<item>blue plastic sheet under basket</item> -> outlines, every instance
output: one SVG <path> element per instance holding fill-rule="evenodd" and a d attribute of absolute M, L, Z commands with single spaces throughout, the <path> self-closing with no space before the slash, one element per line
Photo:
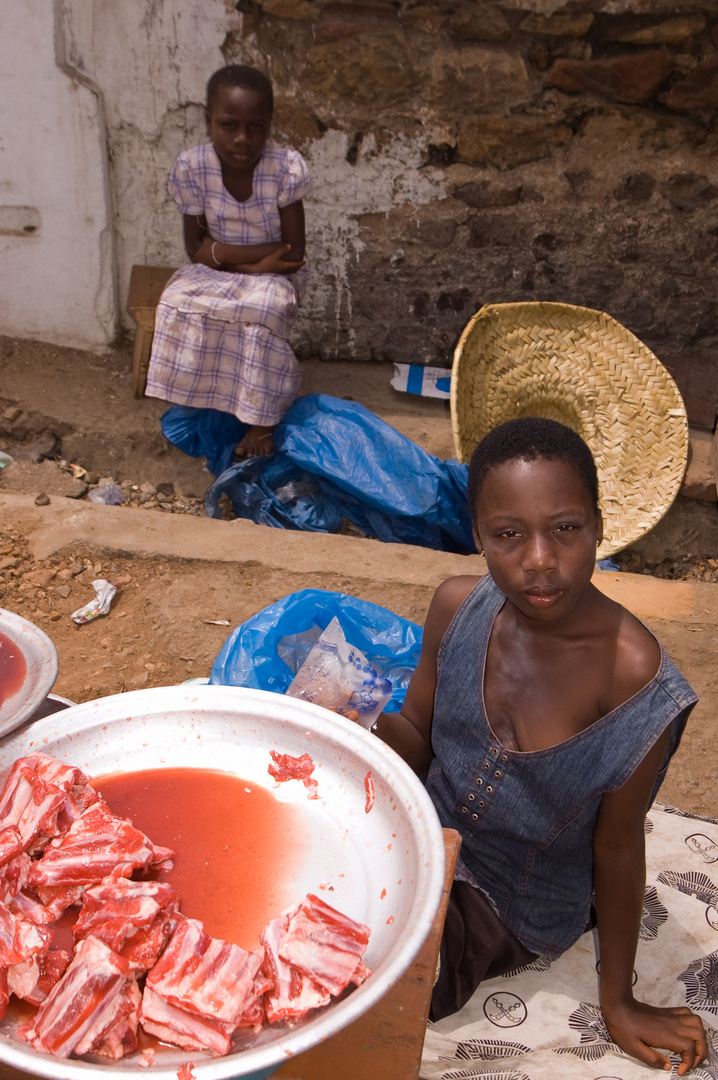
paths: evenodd
<path fill-rule="evenodd" d="M 297 400 L 275 431 L 276 454 L 271 458 L 255 458 L 231 464 L 232 451 L 246 428 L 235 419 L 219 412 L 174 406 L 162 416 L 164 436 L 191 456 L 205 455 L 218 478 L 204 497 L 209 516 L 220 517 L 220 498 L 226 493 L 237 516 L 275 527 L 328 532 L 337 532 L 345 518 L 370 537 L 462 553 L 475 552 L 467 495 L 467 467 L 454 460 L 444 461 L 429 454 L 360 404 L 312 393 Z"/>
<path fill-rule="evenodd" d="M 419 660 L 423 628 L 382 607 L 343 593 L 311 589 L 296 592 L 277 601 L 237 627 L 224 644 L 214 663 L 209 684 L 241 686 L 284 694 L 315 641 L 334 617 L 338 618 L 348 642 L 363 653 L 393 685 L 393 693 L 385 709 L 398 712 L 403 702 L 410 677 Z"/>

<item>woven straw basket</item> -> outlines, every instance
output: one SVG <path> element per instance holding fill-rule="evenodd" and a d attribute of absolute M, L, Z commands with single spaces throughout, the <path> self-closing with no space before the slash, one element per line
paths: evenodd
<path fill-rule="evenodd" d="M 532 302 L 486 305 L 467 324 L 455 351 L 451 387 L 451 411 L 456 453 L 459 461 L 468 461 L 479 440 L 493 428 L 514 417 L 535 416 L 558 420 L 577 431 L 592 450 L 597 464 L 605 536 L 597 555 L 603 558 L 636 541 L 659 521 L 676 497 L 686 469 L 688 450 L 688 423 L 684 404 L 675 382 L 653 353 L 622 325 L 603 312 L 560 303 Z"/>

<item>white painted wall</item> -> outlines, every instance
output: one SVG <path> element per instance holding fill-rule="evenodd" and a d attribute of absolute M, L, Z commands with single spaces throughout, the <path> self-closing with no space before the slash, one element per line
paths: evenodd
<path fill-rule="evenodd" d="M 90 348 L 104 346 L 115 332 L 114 261 L 106 151 L 100 99 L 93 89 L 61 68 L 62 51 L 55 32 L 55 11 L 51 0 L 13 0 L 0 5 L 0 294 L 0 333 Z M 39 216 L 39 223 L 33 233 L 23 233 L 21 224 L 30 220 L 27 213 L 13 214 L 14 207 L 27 207 Z"/>
<path fill-rule="evenodd" d="M 167 171 L 179 150 L 203 138 L 204 124 L 201 106 L 207 74 L 224 63 L 220 47 L 237 13 L 223 0 L 120 0 L 7 0 L 0 11 L 0 333 L 101 350 L 113 340 L 121 321 L 132 262 L 174 263 L 181 259 L 181 227 L 166 194 Z M 22 227 L 40 221 L 31 234 Z"/>
<path fill-rule="evenodd" d="M 124 310 L 132 264 L 177 265 L 184 261 L 180 214 L 166 192 L 167 175 L 178 151 L 206 139 L 203 105 L 206 77 L 225 62 L 220 46 L 242 18 L 230 0 L 66 0 L 12 0 L 2 5 L 0 16 L 0 91 L 3 104 L 0 132 L 0 333 L 42 339 L 71 346 L 101 348 L 111 342 L 120 324 L 132 325 Z M 444 176 L 418 172 L 419 149 L 403 139 L 379 152 L 367 143 L 355 167 L 346 162 L 347 134 L 331 129 L 313 143 L 307 156 L 316 187 L 307 204 L 309 258 L 316 267 L 296 332 L 311 344 L 318 322 L 351 325 L 351 298 L 346 272 L 362 251 L 356 214 L 387 211 L 398 202 L 427 203 L 441 196 Z M 34 234 L 8 235 L 2 207 L 31 207 L 40 212 L 41 224 Z"/>

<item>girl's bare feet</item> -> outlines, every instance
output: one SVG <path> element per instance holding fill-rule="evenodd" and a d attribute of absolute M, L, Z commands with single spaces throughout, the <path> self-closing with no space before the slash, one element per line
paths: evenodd
<path fill-rule="evenodd" d="M 238 460 L 261 456 L 272 456 L 276 450 L 273 438 L 274 426 L 266 426 L 254 425 L 249 428 L 234 450 L 234 458 Z"/>

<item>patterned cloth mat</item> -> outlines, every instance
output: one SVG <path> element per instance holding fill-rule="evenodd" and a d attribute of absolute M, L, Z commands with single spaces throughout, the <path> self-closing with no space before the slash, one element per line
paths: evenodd
<path fill-rule="evenodd" d="M 611 1040 L 598 1005 L 596 946 L 593 932 L 588 932 L 566 953 L 554 962 L 541 957 L 526 967 L 481 984 L 462 1011 L 428 1027 L 420 1074 L 421 1080 L 652 1080 L 670 1074 L 649 1068 L 624 1054 Z M 687 1075 L 693 1080 L 718 1080 L 718 819 L 697 818 L 662 804 L 654 804 L 646 820 L 647 883 L 634 980 L 636 996 L 658 1006 L 687 1005 L 702 1017 L 708 1033 L 710 1058 Z M 681 1058 L 671 1053 L 674 1078 Z"/>

